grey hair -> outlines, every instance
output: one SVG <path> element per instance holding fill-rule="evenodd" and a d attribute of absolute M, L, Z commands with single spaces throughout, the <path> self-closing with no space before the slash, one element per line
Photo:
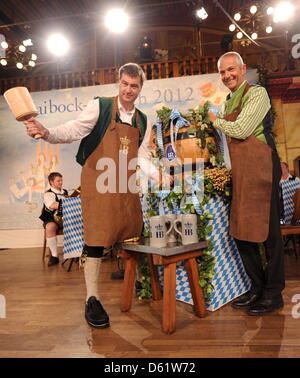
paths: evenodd
<path fill-rule="evenodd" d="M 138 64 L 134 63 L 128 63 L 120 67 L 119 72 L 119 80 L 121 80 L 121 78 L 122 74 L 126 74 L 131 77 L 135 77 L 139 76 L 140 77 L 141 85 L 142 87 L 145 80 L 146 80 L 145 75 L 143 70 Z"/>
<path fill-rule="evenodd" d="M 228 52 L 227 52 L 220 57 L 217 63 L 218 68 L 219 68 L 221 60 L 226 57 L 235 57 L 236 60 L 239 66 L 242 67 L 244 64 L 244 62 L 240 54 L 236 52 L 232 51 Z"/>

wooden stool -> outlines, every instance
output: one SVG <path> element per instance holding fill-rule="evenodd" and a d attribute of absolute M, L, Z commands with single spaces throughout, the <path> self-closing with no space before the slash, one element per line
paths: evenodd
<path fill-rule="evenodd" d="M 176 263 L 179 261 L 184 261 L 189 281 L 192 296 L 194 304 L 195 314 L 199 317 L 204 317 L 207 313 L 202 289 L 199 285 L 198 265 L 195 258 L 203 254 L 203 249 L 207 249 L 207 242 L 201 242 L 189 245 L 161 248 L 155 248 L 142 244 L 123 244 L 119 255 L 125 259 L 125 274 L 122 291 L 121 302 L 121 311 L 125 312 L 130 310 L 132 304 L 133 290 L 134 286 L 138 254 L 142 252 L 148 254 L 147 258 L 149 263 L 153 301 L 162 299 L 162 295 L 158 278 L 157 265 L 163 265 L 164 269 L 163 309 L 162 322 L 162 328 L 165 333 L 170 334 L 175 330 L 176 322 Z"/>

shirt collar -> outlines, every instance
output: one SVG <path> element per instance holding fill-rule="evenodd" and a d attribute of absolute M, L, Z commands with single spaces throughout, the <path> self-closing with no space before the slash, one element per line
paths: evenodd
<path fill-rule="evenodd" d="M 236 91 L 232 92 L 229 93 L 229 98 L 230 98 L 239 91 L 246 82 L 246 81 L 245 79 L 237 89 Z"/>
<path fill-rule="evenodd" d="M 128 111 L 125 109 L 124 108 L 121 104 L 119 99 L 119 95 L 118 97 L 118 108 L 119 112 L 121 112 L 125 113 L 129 115 L 133 115 L 135 111 L 135 104 L 132 110 L 130 111 Z"/>
<path fill-rule="evenodd" d="M 59 190 L 55 189 L 54 187 L 50 186 L 51 190 L 52 191 L 57 194 L 64 194 L 64 190 L 63 189 Z"/>

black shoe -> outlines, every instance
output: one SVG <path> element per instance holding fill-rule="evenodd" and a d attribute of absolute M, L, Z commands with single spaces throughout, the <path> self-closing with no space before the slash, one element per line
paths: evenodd
<path fill-rule="evenodd" d="M 138 296 L 140 291 L 143 289 L 142 284 L 140 281 L 136 280 L 135 283 L 135 291 L 137 296 Z"/>
<path fill-rule="evenodd" d="M 111 275 L 111 279 L 116 280 L 120 280 L 124 279 L 124 270 L 118 270 L 120 271 L 113 272 Z"/>
<path fill-rule="evenodd" d="M 261 296 L 250 291 L 249 291 L 231 303 L 231 306 L 236 309 L 247 309 L 257 301 Z"/>
<path fill-rule="evenodd" d="M 93 296 L 88 299 L 88 300 L 85 307 L 85 317 L 89 325 L 95 328 L 105 328 L 109 327 L 109 319 L 108 315 L 104 309 L 99 301 Z"/>
<path fill-rule="evenodd" d="M 51 256 L 51 257 L 48 263 L 48 267 L 53 266 L 51 265 L 55 265 L 59 263 L 59 258 L 57 257 Z"/>
<path fill-rule="evenodd" d="M 248 316 L 249 315 L 256 316 L 260 316 L 267 315 L 278 309 L 282 308 L 284 305 L 282 297 L 280 296 L 279 298 L 273 299 L 262 298 L 251 306 L 250 307 L 247 311 Z"/>

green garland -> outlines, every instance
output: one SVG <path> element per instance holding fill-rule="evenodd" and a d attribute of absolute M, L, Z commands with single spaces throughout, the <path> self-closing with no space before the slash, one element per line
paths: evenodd
<path fill-rule="evenodd" d="M 267 91 L 268 89 L 268 74 L 269 72 L 267 68 L 263 66 L 259 65 L 254 65 L 254 68 L 256 68 L 258 75 L 258 80 L 257 84 L 264 87 Z M 271 102 L 271 109 L 272 123 L 274 123 L 276 116 L 276 112 Z"/>

